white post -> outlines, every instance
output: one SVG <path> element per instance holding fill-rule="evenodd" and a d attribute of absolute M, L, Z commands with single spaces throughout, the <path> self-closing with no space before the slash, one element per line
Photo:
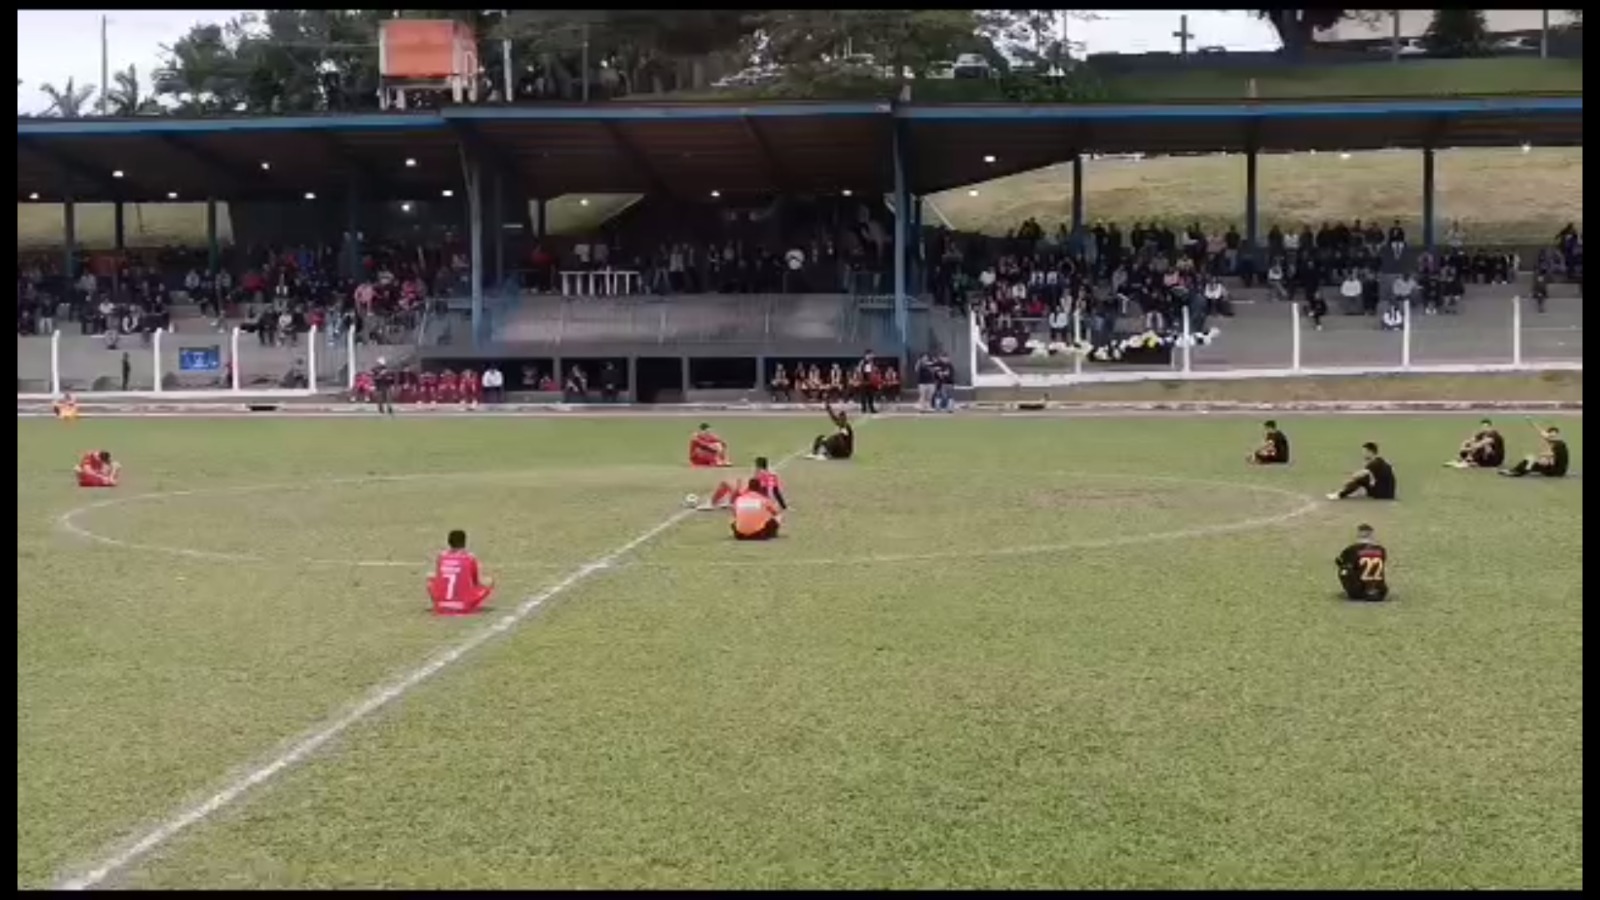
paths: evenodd
<path fill-rule="evenodd" d="M 1074 309 L 1072 313 L 1073 325 L 1074 360 L 1074 376 L 1081 376 L 1083 368 L 1083 355 L 1079 350 L 1079 346 L 1083 340 L 1083 332 L 1081 318 L 1079 311 Z"/>
<path fill-rule="evenodd" d="M 1520 295 L 1512 297 L 1512 347 L 1513 365 L 1520 368 L 1523 363 L 1522 331 Z"/>
<path fill-rule="evenodd" d="M 972 382 L 975 386 L 979 363 L 979 343 L 981 338 L 976 309 L 969 305 L 968 315 L 969 333 L 969 370 Z"/>
<path fill-rule="evenodd" d="M 1182 309 L 1182 371 L 1186 374 L 1190 374 L 1192 370 L 1192 343 L 1191 317 L 1189 308 L 1186 304 Z"/>
<path fill-rule="evenodd" d="M 307 376 L 308 388 L 313 394 L 317 388 L 318 374 L 317 341 L 319 334 L 316 325 L 311 325 L 307 334 L 307 363 L 308 371 Z"/>
<path fill-rule="evenodd" d="M 230 337 L 230 354 L 231 386 L 233 391 L 238 392 L 242 390 L 242 380 L 240 350 L 242 329 L 236 326 L 232 329 Z"/>
<path fill-rule="evenodd" d="M 60 396 L 62 389 L 61 356 L 61 332 L 58 328 L 52 332 L 51 338 L 50 355 L 51 374 L 50 383 L 52 396 Z"/>
<path fill-rule="evenodd" d="M 1291 369 L 1298 372 L 1301 368 L 1302 358 L 1301 312 L 1299 302 L 1290 302 L 1291 316 Z"/>
<path fill-rule="evenodd" d="M 153 339 L 152 364 L 154 377 L 153 390 L 159 394 L 162 390 L 162 358 L 163 335 L 164 329 L 157 327 L 154 332 Z"/>
<path fill-rule="evenodd" d="M 352 327 L 346 331 L 347 377 L 347 390 L 354 391 L 356 385 L 357 371 L 356 348 L 356 329 Z"/>
<path fill-rule="evenodd" d="M 1411 303 L 1408 298 L 1403 305 L 1403 313 L 1404 317 L 1402 329 L 1401 368 L 1410 368 L 1411 362 L 1412 322 Z"/>

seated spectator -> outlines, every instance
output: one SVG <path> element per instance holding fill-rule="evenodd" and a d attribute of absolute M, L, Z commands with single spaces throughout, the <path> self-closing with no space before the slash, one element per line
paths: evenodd
<path fill-rule="evenodd" d="M 777 363 L 769 384 L 772 402 L 793 402 L 793 387 L 783 363 Z"/>

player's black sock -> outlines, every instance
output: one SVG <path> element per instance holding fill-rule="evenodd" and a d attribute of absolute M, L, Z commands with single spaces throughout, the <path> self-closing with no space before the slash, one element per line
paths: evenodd
<path fill-rule="evenodd" d="M 1353 479 L 1345 484 L 1338 493 L 1339 498 L 1346 498 L 1352 495 L 1363 486 L 1363 482 L 1357 479 Z"/>
<path fill-rule="evenodd" d="M 1530 463 L 1526 460 L 1520 461 L 1508 471 L 1508 474 L 1514 477 L 1521 477 L 1527 475 L 1530 470 Z"/>
<path fill-rule="evenodd" d="M 812 454 L 817 455 L 821 453 L 826 443 L 827 437 L 818 435 L 814 440 L 812 448 Z"/>

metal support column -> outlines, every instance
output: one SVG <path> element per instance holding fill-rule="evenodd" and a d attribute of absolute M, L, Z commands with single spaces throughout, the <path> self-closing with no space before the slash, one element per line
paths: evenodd
<path fill-rule="evenodd" d="M 1081 153 L 1074 156 L 1072 164 L 1072 188 L 1073 192 L 1072 207 L 1072 227 L 1075 233 L 1082 229 L 1085 223 L 1085 208 L 1083 158 Z"/>
<path fill-rule="evenodd" d="M 903 358 L 909 353 L 909 333 L 906 271 L 910 198 L 906 177 L 908 146 L 909 141 L 900 124 L 896 123 L 893 135 L 894 211 L 894 288 L 893 307 L 896 333 L 899 344 L 899 356 Z"/>
<path fill-rule="evenodd" d="M 464 161 L 470 241 L 471 329 L 474 347 L 481 345 L 485 339 L 484 330 L 486 326 L 484 315 L 483 268 L 484 264 L 484 206 L 482 194 L 482 173 L 477 160 L 468 156 Z"/>
<path fill-rule="evenodd" d="M 1252 146 L 1246 153 L 1246 191 L 1245 196 L 1246 208 L 1245 212 L 1246 222 L 1246 246 L 1254 251 L 1259 245 L 1259 205 L 1258 150 Z"/>
<path fill-rule="evenodd" d="M 114 235 L 114 249 L 120 253 L 125 249 L 125 204 L 119 199 L 113 204 L 114 221 L 113 225 Z"/>
<path fill-rule="evenodd" d="M 536 219 L 537 217 L 535 236 L 540 241 L 544 240 L 548 235 L 547 199 L 543 197 L 539 197 L 536 201 Z"/>
<path fill-rule="evenodd" d="M 63 271 L 69 279 L 77 278 L 76 263 L 77 259 L 76 254 L 77 239 L 76 226 L 76 206 L 71 196 L 64 198 L 64 264 Z"/>
<path fill-rule="evenodd" d="M 342 268 L 347 279 L 357 279 L 361 278 L 361 224 L 360 209 L 361 197 L 357 183 L 352 179 L 348 184 L 345 199 L 345 220 Z"/>
<path fill-rule="evenodd" d="M 214 274 L 220 269 L 220 250 L 218 222 L 218 206 L 215 197 L 206 199 L 206 231 L 208 258 L 208 272 Z"/>
<path fill-rule="evenodd" d="M 494 258 L 493 271 L 494 275 L 493 282 L 497 289 L 504 283 L 508 275 L 506 268 L 506 247 L 505 208 L 507 180 L 497 171 L 492 180 L 492 188 L 490 220 L 493 231 L 493 242 Z"/>
<path fill-rule="evenodd" d="M 908 240 L 910 297 L 919 297 L 925 292 L 925 268 L 923 258 L 923 212 L 924 198 L 919 195 L 909 195 L 910 224 Z"/>
<path fill-rule="evenodd" d="M 1423 225 L 1423 245 L 1431 253 L 1435 248 L 1435 150 L 1431 147 L 1425 147 L 1423 151 Z"/>

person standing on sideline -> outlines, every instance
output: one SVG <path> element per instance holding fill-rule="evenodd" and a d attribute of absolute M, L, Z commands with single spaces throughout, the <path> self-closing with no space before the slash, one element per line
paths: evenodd
<path fill-rule="evenodd" d="M 129 391 L 131 378 L 131 362 L 129 352 L 123 351 L 121 358 L 121 390 L 125 392 Z"/>
<path fill-rule="evenodd" d="M 918 395 L 917 408 L 921 411 L 928 411 L 932 409 L 935 383 L 934 361 L 928 353 L 924 352 L 919 357 L 915 365 L 915 373 Z"/>
<path fill-rule="evenodd" d="M 877 388 L 873 385 L 881 385 L 880 377 L 877 372 L 875 356 L 871 350 L 867 350 L 857 365 L 857 398 L 860 411 L 862 415 L 871 415 L 876 413 Z"/>
<path fill-rule="evenodd" d="M 503 401 L 504 375 L 492 362 L 485 369 L 482 375 L 482 384 L 484 389 L 485 401 L 493 403 Z"/>

